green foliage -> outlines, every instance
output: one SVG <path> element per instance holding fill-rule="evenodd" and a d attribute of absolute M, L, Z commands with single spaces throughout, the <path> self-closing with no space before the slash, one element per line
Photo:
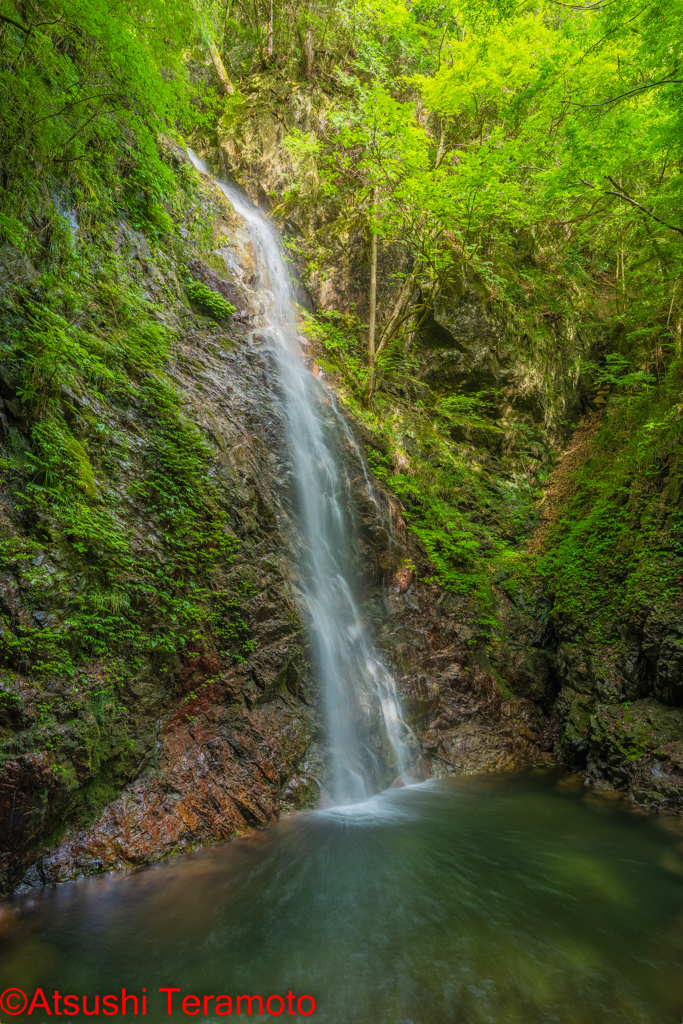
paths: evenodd
<path fill-rule="evenodd" d="M 409 524 L 421 535 L 438 580 L 458 590 L 483 593 L 496 566 L 523 575 L 528 586 L 534 573 L 518 548 L 534 526 L 533 495 L 554 461 L 549 444 L 554 403 L 565 384 L 549 379 L 561 347 L 571 354 L 563 362 L 586 403 L 608 404 L 600 451 L 584 474 L 557 552 L 542 563 L 543 578 L 557 596 L 557 615 L 577 613 L 586 592 L 602 637 L 629 596 L 671 580 L 658 555 L 650 516 L 633 510 L 655 507 L 647 489 L 673 460 L 681 408 L 674 382 L 682 351 L 681 93 L 682 25 L 677 0 L 643 4 L 531 5 L 470 0 L 460 5 L 426 0 L 373 0 L 319 6 L 332 14 L 323 31 L 304 1 L 275 7 L 275 57 L 267 71 L 256 43 L 257 27 L 233 7 L 232 19 L 244 34 L 234 72 L 240 81 L 240 117 L 248 118 L 254 102 L 268 106 L 264 87 L 290 89 L 306 67 L 303 31 L 299 38 L 283 24 L 285 12 L 312 30 L 315 54 L 311 77 L 326 88 L 327 101 L 309 118 L 286 116 L 288 128 L 277 214 L 307 227 L 292 246 L 317 288 L 350 237 L 379 235 L 380 251 L 402 265 L 395 282 L 412 286 L 412 296 L 379 358 L 377 394 L 367 409 L 367 327 L 354 316 L 327 310 L 302 317 L 313 355 L 351 409 L 378 436 L 379 446 L 366 449 L 370 466 L 401 497 Z M 424 315 L 442 288 L 461 277 L 476 284 L 483 304 L 504 316 L 526 366 L 532 366 L 547 386 L 546 423 L 538 427 L 508 410 L 503 432 L 498 417 L 509 396 L 430 391 L 421 380 L 419 341 Z M 378 337 L 390 321 L 396 294 L 378 293 Z M 338 56 L 333 72 L 327 58 L 338 47 L 352 56 Z M 676 534 L 660 525 L 669 546 Z M 252 32 L 253 48 L 247 56 L 246 31 Z M 638 484 L 626 471 L 637 465 Z M 609 470 L 610 451 L 620 453 Z"/>
<path fill-rule="evenodd" d="M 396 280 L 413 285 L 411 304 L 386 348 L 372 409 L 364 406 L 368 378 L 365 325 L 330 310 L 302 317 L 313 354 L 350 407 L 382 441 L 368 452 L 369 465 L 402 498 L 408 521 L 426 545 L 439 582 L 483 593 L 490 571 L 513 564 L 529 585 L 530 562 L 519 558 L 518 546 L 533 526 L 532 491 L 550 469 L 549 436 L 521 418 L 501 432 L 497 416 L 505 395 L 433 393 L 420 382 L 418 342 L 423 314 L 445 283 L 472 279 L 525 345 L 524 362 L 546 376 L 560 346 L 576 354 L 566 361 L 586 403 L 609 404 L 596 456 L 581 476 L 581 488 L 539 571 L 556 597 L 556 615 L 579 614 L 585 594 L 599 635 L 608 639 L 620 608 L 661 586 L 670 602 L 678 565 L 657 547 L 676 544 L 671 515 L 681 405 L 675 383 L 682 351 L 683 233 L 681 210 L 681 22 L 678 2 L 574 5 L 470 2 L 456 6 L 415 0 L 366 0 L 328 36 L 330 47 L 350 32 L 355 57 L 338 62 L 324 115 L 291 127 L 285 147 L 291 163 L 278 214 L 336 224 L 342 238 L 377 233 L 383 250 L 406 267 Z M 331 257 L 330 229 L 320 228 L 295 244 L 315 283 L 323 280 Z M 393 295 L 378 294 L 378 336 L 392 316 Z M 242 95 L 248 94 L 250 69 L 242 65 Z M 552 384 L 546 377 L 548 410 L 553 404 Z M 323 56 L 313 69 L 322 81 Z"/>
<path fill-rule="evenodd" d="M 463 450 L 442 436 L 435 442 L 434 437 L 412 461 L 412 472 L 394 473 L 386 481 L 403 503 L 408 524 L 423 544 L 434 570 L 433 582 L 457 593 L 475 595 L 486 605 L 494 561 L 506 554 L 512 545 L 526 537 L 534 524 L 530 509 L 531 489 L 525 478 L 507 481 L 486 469 L 479 452 Z M 422 461 L 427 453 L 429 461 Z"/>
<path fill-rule="evenodd" d="M 656 377 L 653 373 L 642 370 L 631 370 L 631 361 L 619 353 L 606 353 L 603 365 L 599 365 L 593 362 L 584 361 L 580 365 L 581 372 L 589 373 L 597 389 L 617 389 L 622 392 L 634 393 L 641 392 L 655 386 L 657 382 Z"/>
<path fill-rule="evenodd" d="M 453 394 L 438 398 L 435 403 L 435 412 L 444 422 L 446 426 L 451 427 L 452 425 L 466 423 L 477 425 L 490 426 L 489 421 L 484 416 L 497 416 L 497 411 L 495 402 L 496 394 L 491 388 L 481 390 L 472 394 Z"/>
<path fill-rule="evenodd" d="M 169 138 L 178 129 L 204 133 L 219 120 L 227 136 L 262 106 L 276 104 L 286 123 L 284 187 L 275 212 L 300 224 L 337 225 L 343 240 L 375 237 L 397 257 L 396 283 L 408 296 L 394 316 L 393 299 L 380 293 L 376 397 L 368 409 L 367 325 L 353 312 L 302 314 L 312 353 L 378 443 L 368 448 L 369 465 L 401 498 L 408 524 L 424 544 L 435 583 L 476 598 L 483 613 L 495 566 L 527 587 L 540 582 L 554 599 L 554 617 L 586 622 L 590 639 L 616 645 L 626 609 L 660 603 L 676 609 L 681 587 L 681 250 L 682 30 L 678 2 L 520 6 L 504 0 L 292 0 L 274 5 L 273 54 L 269 56 L 266 8 L 202 0 L 196 9 L 177 0 L 47 0 L 40 7 L 0 0 L 0 243 L 13 285 L 3 297 L 0 372 L 12 422 L 3 434 L 0 464 L 11 501 L 0 527 L 0 564 L 9 584 L 0 615 L 2 757 L 44 749 L 63 793 L 73 793 L 90 772 L 98 777 L 80 793 L 83 821 L 112 796 L 137 764 L 126 721 L 133 688 L 150 675 L 158 688 L 183 659 L 200 650 L 239 662 L 254 648 L 245 606 L 251 594 L 234 564 L 240 548 L 215 478 L 212 446 L 183 410 L 172 376 L 173 329 L 167 308 L 188 276 L 184 251 L 213 245 L 212 225 L 197 200 L 197 176 L 176 162 Z M 420 340 L 425 315 L 445 285 L 462 275 L 505 315 L 541 374 L 549 363 L 545 346 L 570 345 L 584 327 L 597 338 L 594 358 L 570 369 L 609 396 L 605 421 L 567 513 L 538 562 L 519 553 L 533 526 L 533 488 L 549 469 L 548 437 L 524 420 L 499 426 L 504 392 L 431 391 L 421 379 Z M 289 247 L 322 282 L 333 255 L 330 231 L 309 228 Z M 197 280 L 185 290 L 193 308 L 222 325 L 236 312 L 229 302 Z M 236 88 L 230 99 L 205 89 L 209 38 L 217 40 Z M 290 94 L 304 82 L 313 86 L 311 111 Z M 30 708 L 20 680 L 29 674 L 35 690 Z M 153 268 L 143 287 L 140 266 Z"/>
<path fill-rule="evenodd" d="M 299 309 L 303 330 L 312 343 L 316 346 L 320 364 L 324 370 L 340 370 L 349 393 L 362 396 L 367 386 L 368 371 L 365 357 L 363 333 L 365 327 L 355 314 L 342 314 L 335 310 L 320 310 L 314 316 L 305 310 Z"/>
<path fill-rule="evenodd" d="M 194 29 L 193 9 L 174 0 L 141 4 L 134 2 L 113 4 L 106 0 L 47 0 L 39 9 L 3 0 L 0 27 L 0 90 L 3 96 L 0 117 L 0 226 L 11 244 L 27 244 L 21 225 L 27 207 L 42 206 L 41 215 L 57 223 L 45 199 L 50 189 L 62 208 L 97 213 L 95 206 L 99 183 L 118 177 L 117 202 L 127 206 L 137 225 L 147 224 L 152 232 L 167 232 L 172 226 L 162 205 L 172 188 L 170 175 L 157 154 L 156 135 L 159 129 L 190 116 L 189 95 L 183 67 L 182 48 Z"/>
<path fill-rule="evenodd" d="M 243 581 L 237 594 L 225 593 L 216 595 L 213 602 L 211 617 L 211 625 L 212 633 L 221 651 L 230 654 L 237 662 L 245 662 L 247 655 L 256 649 L 255 641 L 250 637 L 250 628 L 244 617 L 242 609 L 245 601 L 248 597 L 253 596 L 251 587 Z"/>
<path fill-rule="evenodd" d="M 253 649 L 231 516 L 215 478 L 215 453 L 182 405 L 170 372 L 175 330 L 190 313 L 181 306 L 178 280 L 189 280 L 188 256 L 211 246 L 216 210 L 193 171 L 180 162 L 175 131 L 217 119 L 215 100 L 187 79 L 186 60 L 198 22 L 193 7 L 176 3 L 49 0 L 39 7 L 0 2 L 0 239 L 3 279 L 0 375 L 9 424 L 3 411 L 0 438 L 4 490 L 0 534 L 0 569 L 6 586 L 0 608 L 0 761 L 41 751 L 50 789 L 50 813 L 86 826 L 139 770 L 142 752 L 153 747 L 149 718 L 172 696 L 177 669 L 196 652 L 209 652 L 225 670 Z M 235 311 L 221 297 L 209 292 L 207 314 L 223 322 Z M 58 840 L 59 828 L 40 841 Z"/>
<path fill-rule="evenodd" d="M 378 447 L 365 446 L 366 461 L 375 475 L 393 490 L 403 504 L 406 522 L 421 541 L 429 557 L 431 580 L 457 593 L 473 595 L 486 605 L 493 560 L 509 550 L 510 545 L 520 541 L 535 524 L 531 511 L 532 484 L 521 472 L 506 479 L 493 463 L 487 445 L 501 445 L 505 436 L 493 419 L 500 396 L 491 388 L 472 394 L 435 395 L 411 376 L 415 355 L 407 357 L 401 345 L 384 351 L 380 365 L 385 379 L 370 409 L 364 403 L 367 375 L 363 357 L 362 325 L 356 316 L 321 310 L 314 316 L 302 313 L 303 326 L 318 362 L 332 377 L 336 388 L 351 409 L 378 438 Z M 511 461 L 520 459 L 517 440 L 507 452 Z M 469 440 L 457 430 L 474 428 L 480 433 Z M 520 438 L 523 449 L 527 438 Z"/>
<path fill-rule="evenodd" d="M 222 54 L 225 66 L 233 79 L 264 71 L 267 65 L 276 63 L 297 72 L 331 78 L 337 65 L 345 60 L 350 46 L 355 42 L 356 28 L 360 21 L 354 0 L 276 0 L 272 6 L 274 54 L 268 58 L 268 6 L 256 4 L 225 4 L 216 0 L 203 0 L 200 6 L 206 18 L 207 30 L 214 38 Z M 307 67 L 304 55 L 307 36 L 310 41 L 311 67 Z"/>
<path fill-rule="evenodd" d="M 544 322 L 562 322 L 567 333 L 588 322 L 602 334 L 613 317 L 628 344 L 618 352 L 630 361 L 630 372 L 660 376 L 667 357 L 681 346 L 683 225 L 681 221 L 681 85 L 678 67 L 683 48 L 677 1 L 561 6 L 551 0 L 535 6 L 477 0 L 458 5 L 428 0 L 364 0 L 313 5 L 297 0 L 275 7 L 274 55 L 265 78 L 264 24 L 256 24 L 247 10 L 233 8 L 231 26 L 251 39 L 251 56 L 232 66 L 240 82 L 240 119 L 250 118 L 254 100 L 267 108 L 266 87 L 290 93 L 307 62 L 304 29 L 313 35 L 313 77 L 329 95 L 315 118 L 287 117 L 282 193 L 275 210 L 304 224 L 302 207 L 320 223 L 336 218 L 340 232 L 375 232 L 382 247 L 403 255 L 405 280 L 415 286 L 405 308 L 392 320 L 393 296 L 379 295 L 378 343 L 409 337 L 450 275 L 475 274 L 493 298 L 506 306 L 519 332 L 540 348 Z M 331 255 L 328 229 L 320 228 L 295 244 L 318 285 L 327 272 Z M 401 364 L 384 375 L 400 388 Z M 206 4 L 216 26 L 222 21 L 218 6 Z M 359 348 L 357 375 L 364 358 Z"/>
<path fill-rule="evenodd" d="M 236 307 L 219 294 L 213 291 L 200 281 L 192 281 L 187 288 L 188 297 L 198 311 L 220 323 L 229 320 L 236 311 Z"/>

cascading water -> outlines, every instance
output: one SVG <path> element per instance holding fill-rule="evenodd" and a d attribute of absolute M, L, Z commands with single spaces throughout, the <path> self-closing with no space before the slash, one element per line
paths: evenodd
<path fill-rule="evenodd" d="M 260 301 L 260 332 L 265 334 L 276 361 L 285 418 L 289 451 L 295 479 L 303 544 L 299 556 L 303 596 L 318 677 L 323 692 L 331 761 L 331 794 L 336 803 L 351 803 L 366 799 L 375 790 L 382 771 L 366 739 L 376 718 L 386 738 L 395 775 L 409 782 L 409 769 L 419 756 L 416 740 L 403 718 L 393 678 L 378 657 L 364 629 L 349 583 L 350 561 L 344 495 L 339 464 L 329 440 L 331 419 L 349 429 L 333 405 L 331 418 L 329 397 L 314 376 L 303 365 L 297 340 L 295 314 L 288 270 L 282 257 L 278 233 L 263 215 L 233 186 L 212 176 L 204 161 L 188 150 L 196 169 L 212 177 L 236 211 L 246 221 L 253 244 Z"/>

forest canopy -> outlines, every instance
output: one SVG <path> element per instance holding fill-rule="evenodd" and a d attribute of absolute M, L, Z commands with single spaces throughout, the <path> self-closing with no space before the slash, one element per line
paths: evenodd
<path fill-rule="evenodd" d="M 103 184 L 139 207 L 139 222 L 158 232 L 168 231 L 169 171 L 158 158 L 156 141 L 161 130 L 210 135 L 221 117 L 244 115 L 253 77 L 269 69 L 307 82 L 328 96 L 328 112 L 313 133 L 292 127 L 286 143 L 294 164 L 293 179 L 275 214 L 282 216 L 304 200 L 302 179 L 316 180 L 316 203 L 353 202 L 375 236 L 404 247 L 408 256 L 400 296 L 371 328 L 371 365 L 414 325 L 416 289 L 428 306 L 454 264 L 470 266 L 497 295 L 521 309 L 531 291 L 546 290 L 551 311 L 566 314 L 575 291 L 590 280 L 609 279 L 614 309 L 627 336 L 637 337 L 641 358 L 658 361 L 667 345 L 681 351 L 680 283 L 683 119 L 682 86 L 683 19 L 679 0 L 610 0 L 594 3 L 422 0 L 199 0 L 194 6 L 171 0 L 140 3 L 1 0 L 0 19 L 2 112 L 0 116 L 0 224 L 8 241 L 24 246 L 46 232 L 36 212 L 47 192 L 56 211 L 67 199 L 101 205 Z M 543 253 L 540 283 L 531 252 Z"/>

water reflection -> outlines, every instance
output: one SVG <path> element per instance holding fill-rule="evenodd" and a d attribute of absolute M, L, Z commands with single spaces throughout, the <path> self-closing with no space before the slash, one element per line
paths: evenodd
<path fill-rule="evenodd" d="M 185 993 L 313 994 L 317 1006 L 311 1020 L 340 1024 L 590 1024 L 679 1024 L 683 1002 L 683 837 L 678 822 L 637 817 L 618 802 L 590 795 L 555 773 L 534 772 L 434 782 L 382 794 L 364 804 L 290 816 L 272 830 L 137 873 L 91 879 L 4 902 L 0 916 L 0 972 L 6 985 L 93 994 L 148 988 L 148 1021 L 169 1020 L 158 987 L 179 987 Z M 254 1011 L 250 1020 L 272 1020 Z"/>

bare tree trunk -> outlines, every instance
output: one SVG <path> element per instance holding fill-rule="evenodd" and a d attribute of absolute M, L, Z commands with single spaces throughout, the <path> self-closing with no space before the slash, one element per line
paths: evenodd
<path fill-rule="evenodd" d="M 674 330 L 673 330 L 675 349 L 675 357 L 680 359 L 682 352 L 681 344 L 682 340 L 682 322 L 681 303 L 679 302 L 677 318 L 674 323 Z M 676 280 L 673 285 L 671 301 L 667 321 L 667 328 L 671 328 L 672 315 L 674 311 L 676 303 L 676 294 L 679 282 Z"/>
<path fill-rule="evenodd" d="M 253 0 L 255 29 L 258 35 L 258 45 L 259 59 L 262 64 L 264 60 L 263 43 L 263 36 L 260 18 L 260 7 L 259 0 Z"/>
<path fill-rule="evenodd" d="M 415 317 L 417 329 L 420 324 L 420 314 L 424 315 L 425 311 L 429 309 L 443 286 L 446 276 L 443 272 L 431 277 L 431 282 L 426 293 L 424 283 L 422 285 L 422 299 L 420 303 L 412 306 L 412 298 L 418 284 L 418 280 L 424 269 L 424 263 L 420 260 L 416 260 L 412 270 L 407 276 L 391 313 L 385 323 L 380 335 L 379 340 L 375 342 L 375 357 L 379 356 L 389 342 L 397 335 L 403 324 Z"/>
<path fill-rule="evenodd" d="M 407 277 L 390 316 L 386 323 L 382 332 L 380 341 L 376 348 L 376 356 L 381 352 L 403 322 L 415 288 L 420 268 L 417 263 Z"/>
<path fill-rule="evenodd" d="M 439 144 L 435 161 L 434 167 L 437 168 L 439 167 L 443 158 L 445 146 L 445 129 L 442 121 L 442 123 Z"/>
<path fill-rule="evenodd" d="M 306 29 L 304 44 L 304 65 L 305 73 L 309 81 L 312 82 L 313 76 L 313 66 L 314 62 L 313 45 L 313 32 L 311 26 Z"/>
<path fill-rule="evenodd" d="M 225 94 L 230 95 L 234 94 L 234 87 L 228 75 L 219 52 L 214 43 L 210 42 L 209 47 L 210 54 L 218 77 Z"/>
<path fill-rule="evenodd" d="M 274 0 L 270 0 L 269 7 L 268 33 L 267 52 L 269 58 L 272 57 L 273 51 L 274 14 Z"/>
<path fill-rule="evenodd" d="M 368 401 L 372 398 L 375 380 L 375 348 L 376 314 L 377 270 L 377 253 L 378 243 L 376 230 L 372 229 L 371 238 L 371 262 L 369 308 L 368 364 L 369 368 Z M 377 187 L 373 193 L 373 214 L 376 205 L 377 197 Z"/>

